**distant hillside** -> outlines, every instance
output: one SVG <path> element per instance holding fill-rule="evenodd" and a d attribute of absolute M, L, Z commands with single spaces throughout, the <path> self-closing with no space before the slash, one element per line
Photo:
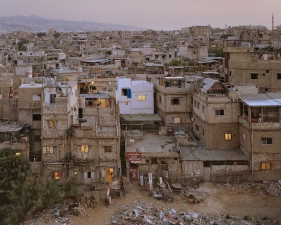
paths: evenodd
<path fill-rule="evenodd" d="M 0 33 L 10 32 L 15 31 L 40 32 L 45 32 L 52 28 L 56 29 L 56 30 L 61 32 L 96 31 L 124 30 L 128 30 L 137 31 L 143 29 L 138 27 L 125 25 L 115 24 L 97 23 L 93 22 L 75 21 L 59 20 L 55 20 L 43 18 L 33 15 L 29 16 L 20 16 L 4 17 L 0 17 Z"/>

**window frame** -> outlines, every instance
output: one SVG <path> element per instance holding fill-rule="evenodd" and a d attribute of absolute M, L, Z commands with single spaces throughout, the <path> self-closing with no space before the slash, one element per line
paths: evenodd
<path fill-rule="evenodd" d="M 216 117 L 217 116 L 221 116 L 226 115 L 224 113 L 224 109 L 216 109 L 215 112 Z"/>
<path fill-rule="evenodd" d="M 232 133 L 230 132 L 225 132 L 224 135 L 224 140 L 227 141 L 232 141 Z"/>
<path fill-rule="evenodd" d="M 42 120 L 42 115 L 41 114 L 33 114 L 33 118 L 32 119 L 33 119 L 33 121 L 41 121 Z M 40 118 L 39 120 L 38 118 Z M 39 117 L 37 118 L 37 117 Z M 37 119 L 36 119 L 37 118 Z"/>
<path fill-rule="evenodd" d="M 258 75 L 260 74 L 257 73 L 251 73 L 251 80 L 254 79 L 258 79 Z"/>
<path fill-rule="evenodd" d="M 112 153 L 112 146 L 104 146 L 104 152 L 107 153 Z"/>
<path fill-rule="evenodd" d="M 272 145 L 273 143 L 273 138 L 271 137 L 272 138 L 266 137 L 261 137 L 261 145 Z M 263 143 L 264 140 L 266 143 Z M 270 140 L 272 141 L 269 141 Z M 270 142 L 272 143 L 269 143 Z"/>
<path fill-rule="evenodd" d="M 171 98 L 171 104 L 174 105 L 180 105 L 180 98 Z"/>
<path fill-rule="evenodd" d="M 146 101 L 146 95 L 137 95 L 137 98 L 139 102 L 143 102 Z"/>
<path fill-rule="evenodd" d="M 89 145 L 81 145 L 80 147 L 80 151 L 83 153 L 88 153 L 89 151 Z"/>

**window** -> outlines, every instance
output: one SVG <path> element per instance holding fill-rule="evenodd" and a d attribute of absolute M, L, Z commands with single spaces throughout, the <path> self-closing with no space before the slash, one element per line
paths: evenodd
<path fill-rule="evenodd" d="M 47 146 L 45 147 L 43 147 L 43 153 L 49 154 L 47 153 L 53 153 L 53 147 Z"/>
<path fill-rule="evenodd" d="M 179 117 L 173 117 L 173 123 L 181 123 L 181 118 Z"/>
<path fill-rule="evenodd" d="M 41 95 L 39 94 L 33 94 L 32 96 L 32 100 L 35 101 L 40 101 L 41 99 Z"/>
<path fill-rule="evenodd" d="M 88 152 L 88 145 L 82 145 L 81 148 L 81 152 L 86 153 Z"/>
<path fill-rule="evenodd" d="M 205 108 L 206 107 L 202 106 L 202 113 L 205 113 Z"/>
<path fill-rule="evenodd" d="M 171 104 L 174 105 L 179 105 L 179 101 L 180 103 L 179 98 L 174 98 L 172 99 L 171 100 Z"/>
<path fill-rule="evenodd" d="M 197 103 L 198 102 L 194 101 L 194 107 L 196 108 Z"/>
<path fill-rule="evenodd" d="M 227 142 L 228 141 L 232 140 L 232 134 L 230 133 L 226 133 L 224 134 L 224 138 Z"/>
<path fill-rule="evenodd" d="M 57 122 L 55 120 L 51 120 L 47 123 L 49 123 L 49 128 L 56 128 Z"/>
<path fill-rule="evenodd" d="M 159 103 L 162 103 L 162 96 L 159 96 Z"/>
<path fill-rule="evenodd" d="M 50 105 L 54 105 L 55 103 L 56 94 L 50 94 Z"/>
<path fill-rule="evenodd" d="M 104 146 L 104 152 L 112 152 L 112 146 Z"/>
<path fill-rule="evenodd" d="M 263 170 L 267 170 L 271 169 L 271 163 L 266 162 L 261 164 L 261 169 Z"/>
<path fill-rule="evenodd" d="M 268 145 L 273 143 L 272 140 L 272 138 L 261 138 L 261 144 L 264 145 Z"/>
<path fill-rule="evenodd" d="M 281 74 L 277 74 L 277 79 L 281 79 Z"/>
<path fill-rule="evenodd" d="M 41 114 L 33 114 L 33 121 L 41 121 Z"/>
<path fill-rule="evenodd" d="M 157 164 L 157 158 L 151 158 L 151 164 Z"/>
<path fill-rule="evenodd" d="M 94 174 L 96 173 L 93 172 L 84 172 L 84 178 L 91 178 L 89 179 L 94 178 Z"/>
<path fill-rule="evenodd" d="M 224 115 L 224 110 L 215 110 L 215 115 Z"/>
<path fill-rule="evenodd" d="M 269 70 L 266 70 L 266 73 L 269 73 Z"/>
<path fill-rule="evenodd" d="M 199 127 L 196 123 L 195 125 L 195 128 L 198 133 L 199 131 Z"/>
<path fill-rule="evenodd" d="M 55 172 L 54 174 L 54 178 L 57 180 L 62 178 L 62 172 Z"/>
<path fill-rule="evenodd" d="M 149 159 L 144 160 L 147 162 L 145 163 L 149 163 Z"/>
<path fill-rule="evenodd" d="M 128 92 L 128 89 L 126 88 L 122 88 L 121 91 L 121 95 L 123 96 L 127 96 Z"/>
<path fill-rule="evenodd" d="M 146 101 L 146 95 L 138 95 L 138 101 Z"/>
<path fill-rule="evenodd" d="M 197 109 L 199 109 L 200 105 L 200 103 L 197 103 Z"/>
<path fill-rule="evenodd" d="M 251 74 L 251 79 L 258 79 L 258 74 L 254 73 L 256 74 Z"/>
<path fill-rule="evenodd" d="M 78 118 L 83 118 L 83 108 L 79 108 L 78 111 Z"/>

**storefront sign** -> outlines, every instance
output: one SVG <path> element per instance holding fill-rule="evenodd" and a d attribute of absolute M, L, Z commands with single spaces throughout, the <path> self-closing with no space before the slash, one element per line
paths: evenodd
<path fill-rule="evenodd" d="M 128 161 L 135 162 L 140 162 L 141 160 L 141 152 L 126 152 L 126 156 Z"/>

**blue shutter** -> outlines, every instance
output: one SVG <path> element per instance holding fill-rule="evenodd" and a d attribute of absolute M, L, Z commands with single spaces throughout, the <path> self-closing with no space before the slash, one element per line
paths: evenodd
<path fill-rule="evenodd" d="M 127 98 L 131 98 L 131 89 L 128 89 L 127 92 Z"/>

